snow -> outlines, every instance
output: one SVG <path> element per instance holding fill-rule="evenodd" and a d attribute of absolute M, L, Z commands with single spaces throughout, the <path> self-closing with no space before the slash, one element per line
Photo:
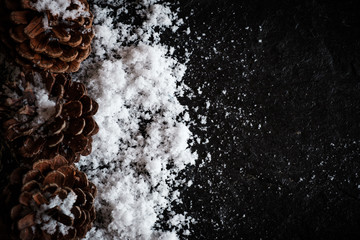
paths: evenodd
<path fill-rule="evenodd" d="M 186 87 L 181 83 L 187 67 L 172 55 L 174 47 L 160 44 L 161 31 L 166 28 L 173 30 L 182 22 L 172 10 L 170 4 L 157 1 L 140 1 L 136 7 L 138 16 L 128 16 L 131 23 L 131 18 L 140 17 L 144 21 L 139 25 L 119 22 L 111 16 L 127 13 L 132 4 L 120 1 L 121 8 L 115 14 L 113 9 L 100 7 L 101 1 L 94 1 L 94 24 L 96 35 L 93 44 L 93 55 L 83 63 L 83 67 L 76 76 L 76 80 L 84 82 L 87 86 L 89 95 L 99 103 L 100 108 L 95 118 L 100 128 L 99 132 L 94 138 L 92 154 L 80 161 L 78 165 L 98 187 L 98 195 L 95 202 L 97 217 L 94 227 L 87 235 L 87 239 L 178 239 L 178 229 L 188 228 L 193 219 L 185 213 L 172 212 L 171 202 L 181 203 L 181 196 L 173 187 L 187 184 L 185 179 L 176 179 L 181 171 L 196 161 L 197 155 L 190 150 L 189 144 L 193 137 L 188 125 L 189 116 L 186 112 L 186 106 L 182 106 L 177 99 Z M 158 223 L 161 219 L 164 211 L 170 212 L 170 219 L 167 223 L 171 230 L 163 231 Z M 184 113 L 186 119 L 182 120 L 179 116 Z"/>
<path fill-rule="evenodd" d="M 31 6 L 34 7 L 37 11 L 42 12 L 48 11 L 54 16 L 58 16 L 64 19 L 75 19 L 79 17 L 88 17 L 89 13 L 85 10 L 85 6 L 78 0 L 38 0 L 34 2 L 30 1 Z M 79 7 L 76 9 L 69 10 L 68 8 L 69 8 L 71 4 L 75 4 Z"/>
<path fill-rule="evenodd" d="M 36 117 L 34 118 L 31 124 L 33 126 L 39 126 L 45 123 L 54 116 L 54 115 L 56 111 L 56 103 L 55 99 L 50 98 L 42 79 L 42 78 L 39 73 L 34 73 L 34 84 L 32 87 L 34 93 L 36 98 L 35 103 L 35 105 L 37 113 Z"/>
<path fill-rule="evenodd" d="M 37 107 L 37 112 L 38 114 L 34 121 L 35 124 L 39 125 L 43 124 L 52 117 L 54 116 L 56 103 L 54 100 L 50 99 L 48 93 L 46 89 L 35 89 L 34 91 L 36 98 L 35 106 Z"/>
<path fill-rule="evenodd" d="M 74 217 L 71 211 L 75 202 L 76 202 L 77 195 L 73 192 L 69 192 L 66 198 L 62 200 L 58 197 L 60 196 L 55 196 L 54 198 L 50 199 L 49 204 L 45 204 L 41 205 L 39 209 L 35 212 L 37 213 L 35 221 L 40 226 L 42 230 L 47 232 L 49 234 L 54 234 L 56 231 L 58 226 L 60 233 L 61 231 L 62 235 L 66 235 L 68 232 L 72 227 L 67 226 L 53 219 L 44 212 L 55 207 L 58 207 L 61 213 L 71 217 Z"/>

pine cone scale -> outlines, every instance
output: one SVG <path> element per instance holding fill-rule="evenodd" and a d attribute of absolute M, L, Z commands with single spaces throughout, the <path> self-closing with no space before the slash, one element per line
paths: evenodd
<path fill-rule="evenodd" d="M 32 198 L 32 194 L 28 192 L 22 192 L 19 198 L 19 203 L 25 206 L 29 206 L 29 202 Z"/>
<path fill-rule="evenodd" d="M 32 180 L 24 184 L 21 190 L 21 191 L 26 192 L 30 192 L 34 189 L 39 187 L 39 183 L 35 180 Z"/>
<path fill-rule="evenodd" d="M 32 167 L 33 170 L 37 170 L 41 172 L 40 173 L 44 175 L 47 171 L 51 169 L 51 162 L 47 160 L 40 160 L 36 162 L 35 162 Z"/>
<path fill-rule="evenodd" d="M 20 3 L 21 1 L 21 6 L 26 9 L 33 9 L 33 8 L 30 3 L 30 0 L 21 0 Z"/>
<path fill-rule="evenodd" d="M 99 108 L 99 106 L 97 102 L 92 100 L 92 110 L 86 115 L 88 116 L 92 116 L 96 114 Z"/>
<path fill-rule="evenodd" d="M 56 135 L 60 133 L 66 128 L 67 124 L 65 120 L 61 118 L 57 117 L 53 123 L 51 124 L 50 128 L 53 135 Z"/>
<path fill-rule="evenodd" d="M 28 43 L 28 41 L 24 42 L 17 46 L 17 50 L 20 56 L 28 60 L 33 60 L 34 58 L 35 53 L 30 47 Z"/>
<path fill-rule="evenodd" d="M 91 154 L 92 146 L 92 139 L 89 139 L 89 140 L 85 148 L 81 153 L 82 156 L 87 156 Z"/>
<path fill-rule="evenodd" d="M 81 64 L 82 63 L 77 61 L 77 60 L 75 60 L 69 63 L 69 71 L 72 72 L 77 72 L 80 68 Z"/>
<path fill-rule="evenodd" d="M 62 116 L 65 118 L 69 117 L 72 118 L 77 118 L 81 116 L 82 114 L 82 105 L 80 101 L 72 101 L 63 105 L 63 107 Z"/>
<path fill-rule="evenodd" d="M 47 45 L 45 49 L 45 52 L 49 57 L 54 58 L 58 58 L 63 55 L 63 51 L 60 46 L 58 42 L 56 41 L 50 41 Z"/>
<path fill-rule="evenodd" d="M 69 69 L 69 65 L 62 61 L 56 59 L 56 61 L 55 59 L 51 68 L 49 68 L 49 72 L 50 71 L 58 73 L 64 73 Z"/>
<path fill-rule="evenodd" d="M 35 215 L 36 214 L 33 213 L 29 214 L 22 218 L 18 221 L 18 228 L 20 231 L 24 229 L 35 225 Z"/>
<path fill-rule="evenodd" d="M 24 10 L 22 11 L 15 11 L 11 12 L 10 17 L 11 21 L 16 24 L 22 24 L 27 25 L 29 22 L 29 17 L 31 13 L 30 11 Z"/>
<path fill-rule="evenodd" d="M 47 145 L 51 148 L 55 147 L 56 146 L 61 143 L 64 139 L 64 134 L 62 133 L 58 133 L 60 134 L 53 135 L 49 137 L 47 141 Z"/>
<path fill-rule="evenodd" d="M 58 169 L 63 166 L 67 166 L 68 162 L 68 160 L 67 160 L 63 157 L 64 156 L 59 155 L 55 156 L 52 160 L 51 162 L 50 160 L 51 166 L 52 168 L 57 170 Z"/>
<path fill-rule="evenodd" d="M 51 183 L 53 183 L 59 186 L 60 187 L 62 187 L 64 183 L 65 179 L 65 175 L 62 173 L 55 170 L 51 172 L 44 178 L 43 185 L 47 185 Z"/>
<path fill-rule="evenodd" d="M 20 239 L 23 240 L 33 240 L 34 238 L 34 234 L 33 236 L 32 229 L 30 228 L 26 228 L 22 230 L 21 229 L 20 235 Z"/>
<path fill-rule="evenodd" d="M 37 155 L 43 150 L 44 142 L 45 142 L 44 139 L 40 138 L 39 139 L 35 141 L 30 137 L 29 137 L 25 139 L 23 143 L 23 146 L 20 147 L 20 151 L 19 151 L 23 157 L 28 158 L 29 158 L 33 157 Z"/>
<path fill-rule="evenodd" d="M 79 53 L 76 59 L 77 62 L 81 62 L 83 61 L 90 55 L 91 51 L 91 46 L 87 47 L 89 48 L 82 49 L 80 46 L 81 50 L 80 48 Z"/>
<path fill-rule="evenodd" d="M 23 209 L 23 206 L 20 204 L 17 205 L 12 208 L 10 213 L 11 219 L 16 219 L 16 217 L 20 215 Z"/>
<path fill-rule="evenodd" d="M 96 128 L 96 124 L 94 119 L 91 117 L 86 117 L 85 120 L 86 124 L 85 125 L 85 129 L 84 127 L 83 134 L 86 136 L 91 136 L 93 132 L 94 132 Z"/>
<path fill-rule="evenodd" d="M 76 118 L 69 121 L 69 125 L 67 131 L 71 133 L 76 136 L 81 134 L 86 125 L 86 123 L 85 119 L 81 118 Z"/>
<path fill-rule="evenodd" d="M 29 182 L 37 179 L 41 173 L 38 169 L 33 169 L 35 170 L 31 170 L 28 172 L 27 173 L 23 178 L 22 182 L 23 184 L 27 184 Z"/>
<path fill-rule="evenodd" d="M 79 46 L 81 43 L 83 39 L 83 38 L 80 34 L 72 33 L 71 32 L 71 37 L 69 41 L 65 42 L 60 42 L 62 43 L 69 46 L 74 48 Z"/>
<path fill-rule="evenodd" d="M 67 177 L 64 182 L 64 186 L 72 188 L 75 182 L 75 176 L 76 172 L 72 167 L 68 166 L 64 166 L 56 170 L 62 173 Z"/>
<path fill-rule="evenodd" d="M 76 49 L 72 48 L 69 48 L 63 47 L 63 53 L 60 57 L 60 61 L 61 60 L 65 62 L 71 62 L 73 61 L 78 57 L 79 53 Z"/>
<path fill-rule="evenodd" d="M 52 89 L 51 94 L 57 97 L 58 99 L 62 99 L 64 95 L 65 91 L 65 90 L 64 86 L 58 83 L 54 83 L 52 87 Z"/>
<path fill-rule="evenodd" d="M 74 223 L 74 219 L 69 216 L 68 216 L 64 214 L 59 214 L 58 218 L 57 219 L 59 222 L 67 226 L 72 226 Z"/>
<path fill-rule="evenodd" d="M 60 26 L 56 26 L 52 28 L 52 31 L 57 38 L 58 38 L 60 42 L 64 42 L 64 43 L 69 41 L 71 38 L 71 36 L 69 32 L 64 29 L 65 28 Z"/>
<path fill-rule="evenodd" d="M 33 18 L 29 24 L 25 27 L 24 32 L 29 38 L 34 38 L 38 36 L 40 34 L 46 31 L 45 30 L 42 20 L 43 21 L 41 16 L 37 16 Z"/>
<path fill-rule="evenodd" d="M 24 32 L 24 25 L 18 25 L 18 26 L 9 30 L 9 34 L 12 39 L 18 43 L 22 43 L 27 40 L 27 37 Z"/>
<path fill-rule="evenodd" d="M 80 99 L 80 101 L 83 107 L 83 114 L 85 114 L 85 115 L 92 111 L 93 107 L 93 103 L 90 97 L 86 95 L 83 95 Z"/>
<path fill-rule="evenodd" d="M 67 140 L 68 145 L 71 147 L 72 151 L 76 153 L 80 153 L 84 151 L 88 145 L 89 139 L 81 134 L 80 135 L 74 136 Z"/>
<path fill-rule="evenodd" d="M 36 37 L 30 40 L 30 45 L 31 49 L 38 53 L 46 52 L 45 51 L 46 47 L 49 41 L 49 36 L 44 33 L 43 33 Z"/>
<path fill-rule="evenodd" d="M 33 198 L 34 200 L 38 206 L 42 205 L 43 204 L 49 204 L 48 200 L 39 192 L 35 194 L 34 193 Z"/>

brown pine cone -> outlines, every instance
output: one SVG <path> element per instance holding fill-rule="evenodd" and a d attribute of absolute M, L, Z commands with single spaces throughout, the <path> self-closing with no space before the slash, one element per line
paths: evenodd
<path fill-rule="evenodd" d="M 72 72 L 76 72 L 80 67 L 81 62 L 87 58 L 91 51 L 91 42 L 94 36 L 94 33 L 92 28 L 93 16 L 89 9 L 89 6 L 86 0 L 66 0 L 67 4 L 59 3 L 56 1 L 52 1 L 51 5 L 58 6 L 50 8 L 48 3 L 44 3 L 44 0 L 0 0 L 0 34 L 2 42 L 11 50 L 17 63 L 23 67 L 31 69 L 38 68 L 56 73 Z"/>
<path fill-rule="evenodd" d="M 94 199 L 96 195 L 96 188 L 94 184 L 88 181 L 86 174 L 80 171 L 73 165 L 68 165 L 68 161 L 63 157 L 59 155 L 51 159 L 36 161 L 31 168 L 22 167 L 15 170 L 10 177 L 10 183 L 4 190 L 2 194 L 5 201 L 5 207 L 11 210 L 9 214 L 12 221 L 11 231 L 14 239 L 28 240 L 39 239 L 78 239 L 83 238 L 90 229 L 95 218 Z"/>
<path fill-rule="evenodd" d="M 70 76 L 65 74 L 53 74 L 46 72 L 28 72 L 27 74 L 21 73 L 16 82 L 7 82 L 3 85 L 2 94 L 0 98 L 0 120 L 2 124 L 4 137 L 6 138 L 22 157 L 28 158 L 32 161 L 37 159 L 53 157 L 59 154 L 67 158 L 68 161 L 73 162 L 79 161 L 80 155 L 86 156 L 90 154 L 92 149 L 92 136 L 97 133 L 99 129 L 97 124 L 93 118 L 98 109 L 98 103 L 87 95 L 86 87 L 81 83 L 72 82 Z"/>

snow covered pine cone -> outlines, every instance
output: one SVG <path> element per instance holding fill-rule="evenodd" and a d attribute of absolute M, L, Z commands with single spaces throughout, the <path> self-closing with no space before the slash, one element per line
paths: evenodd
<path fill-rule="evenodd" d="M 76 72 L 80 67 L 81 62 L 87 58 L 91 51 L 91 42 L 94 36 L 94 33 L 92 28 L 93 16 L 89 9 L 89 6 L 86 0 L 0 0 L 0 17 L 1 21 L 0 28 L 0 33 L 1 39 L 5 46 L 11 50 L 14 55 L 16 61 L 19 65 L 30 69 L 35 67 L 55 73 L 72 72 Z"/>
<path fill-rule="evenodd" d="M 2 93 L 0 97 L 0 121 L 2 124 L 4 137 L 21 156 L 28 159 L 32 162 L 37 159 L 53 157 L 59 154 L 63 156 L 70 162 L 77 162 L 81 155 L 86 156 L 90 154 L 92 149 L 92 136 L 97 133 L 99 129 L 97 124 L 93 118 L 98 109 L 98 103 L 87 95 L 86 87 L 81 83 L 73 82 L 68 74 L 53 74 L 46 72 L 28 72 L 27 74 L 21 73 L 16 82 L 9 81 L 4 83 L 2 87 Z"/>
<path fill-rule="evenodd" d="M 31 168 L 22 167 L 14 170 L 10 177 L 10 183 L 2 192 L 6 208 L 10 216 L 12 224 L 11 229 L 13 239 L 29 240 L 38 239 L 46 240 L 49 239 L 78 239 L 83 238 L 91 227 L 95 217 L 94 199 L 96 195 L 96 188 L 94 184 L 88 181 L 86 174 L 80 171 L 73 165 L 69 165 L 68 161 L 63 157 L 59 155 L 53 158 L 45 160 L 40 160 L 34 163 Z"/>

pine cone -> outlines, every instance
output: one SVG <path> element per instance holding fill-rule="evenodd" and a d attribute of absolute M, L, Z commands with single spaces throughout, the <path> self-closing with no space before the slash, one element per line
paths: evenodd
<path fill-rule="evenodd" d="M 3 192 L 6 207 L 11 210 L 9 214 L 12 220 L 12 225 L 11 230 L 15 239 L 27 240 L 38 239 L 76 239 L 83 238 L 91 227 L 95 217 L 94 198 L 96 195 L 96 188 L 94 184 L 88 181 L 86 174 L 80 171 L 73 165 L 68 165 L 68 161 L 60 155 L 52 159 L 36 161 L 31 168 L 22 167 L 17 169 L 11 174 L 10 183 Z"/>
<path fill-rule="evenodd" d="M 8 82 L 3 85 L 3 99 L 0 99 L 0 120 L 3 126 L 4 137 L 9 141 L 14 148 L 17 148 L 22 157 L 28 158 L 32 161 L 37 159 L 53 157 L 59 154 L 65 156 L 69 162 L 79 161 L 80 155 L 86 156 L 91 153 L 92 145 L 92 136 L 98 132 L 99 128 L 92 116 L 97 112 L 98 106 L 95 100 L 91 99 L 87 94 L 86 88 L 82 83 L 72 82 L 69 75 L 61 74 L 53 74 L 46 72 L 39 73 L 35 72 L 30 72 L 26 74 L 22 73 L 17 82 Z M 38 92 L 45 91 L 49 91 L 41 94 Z"/>
<path fill-rule="evenodd" d="M 17 63 L 22 66 L 30 69 L 37 68 L 56 73 L 72 72 L 76 72 L 80 67 L 81 62 L 87 58 L 91 51 L 91 42 L 94 36 L 94 33 L 92 28 L 93 16 L 89 9 L 89 6 L 86 0 L 66 0 L 67 4 L 61 3 L 57 0 L 50 3 L 58 8 L 51 7 L 43 0 L 0 0 L 1 27 L 0 28 L 1 39 L 5 46 L 12 50 L 15 49 L 13 54 Z"/>

